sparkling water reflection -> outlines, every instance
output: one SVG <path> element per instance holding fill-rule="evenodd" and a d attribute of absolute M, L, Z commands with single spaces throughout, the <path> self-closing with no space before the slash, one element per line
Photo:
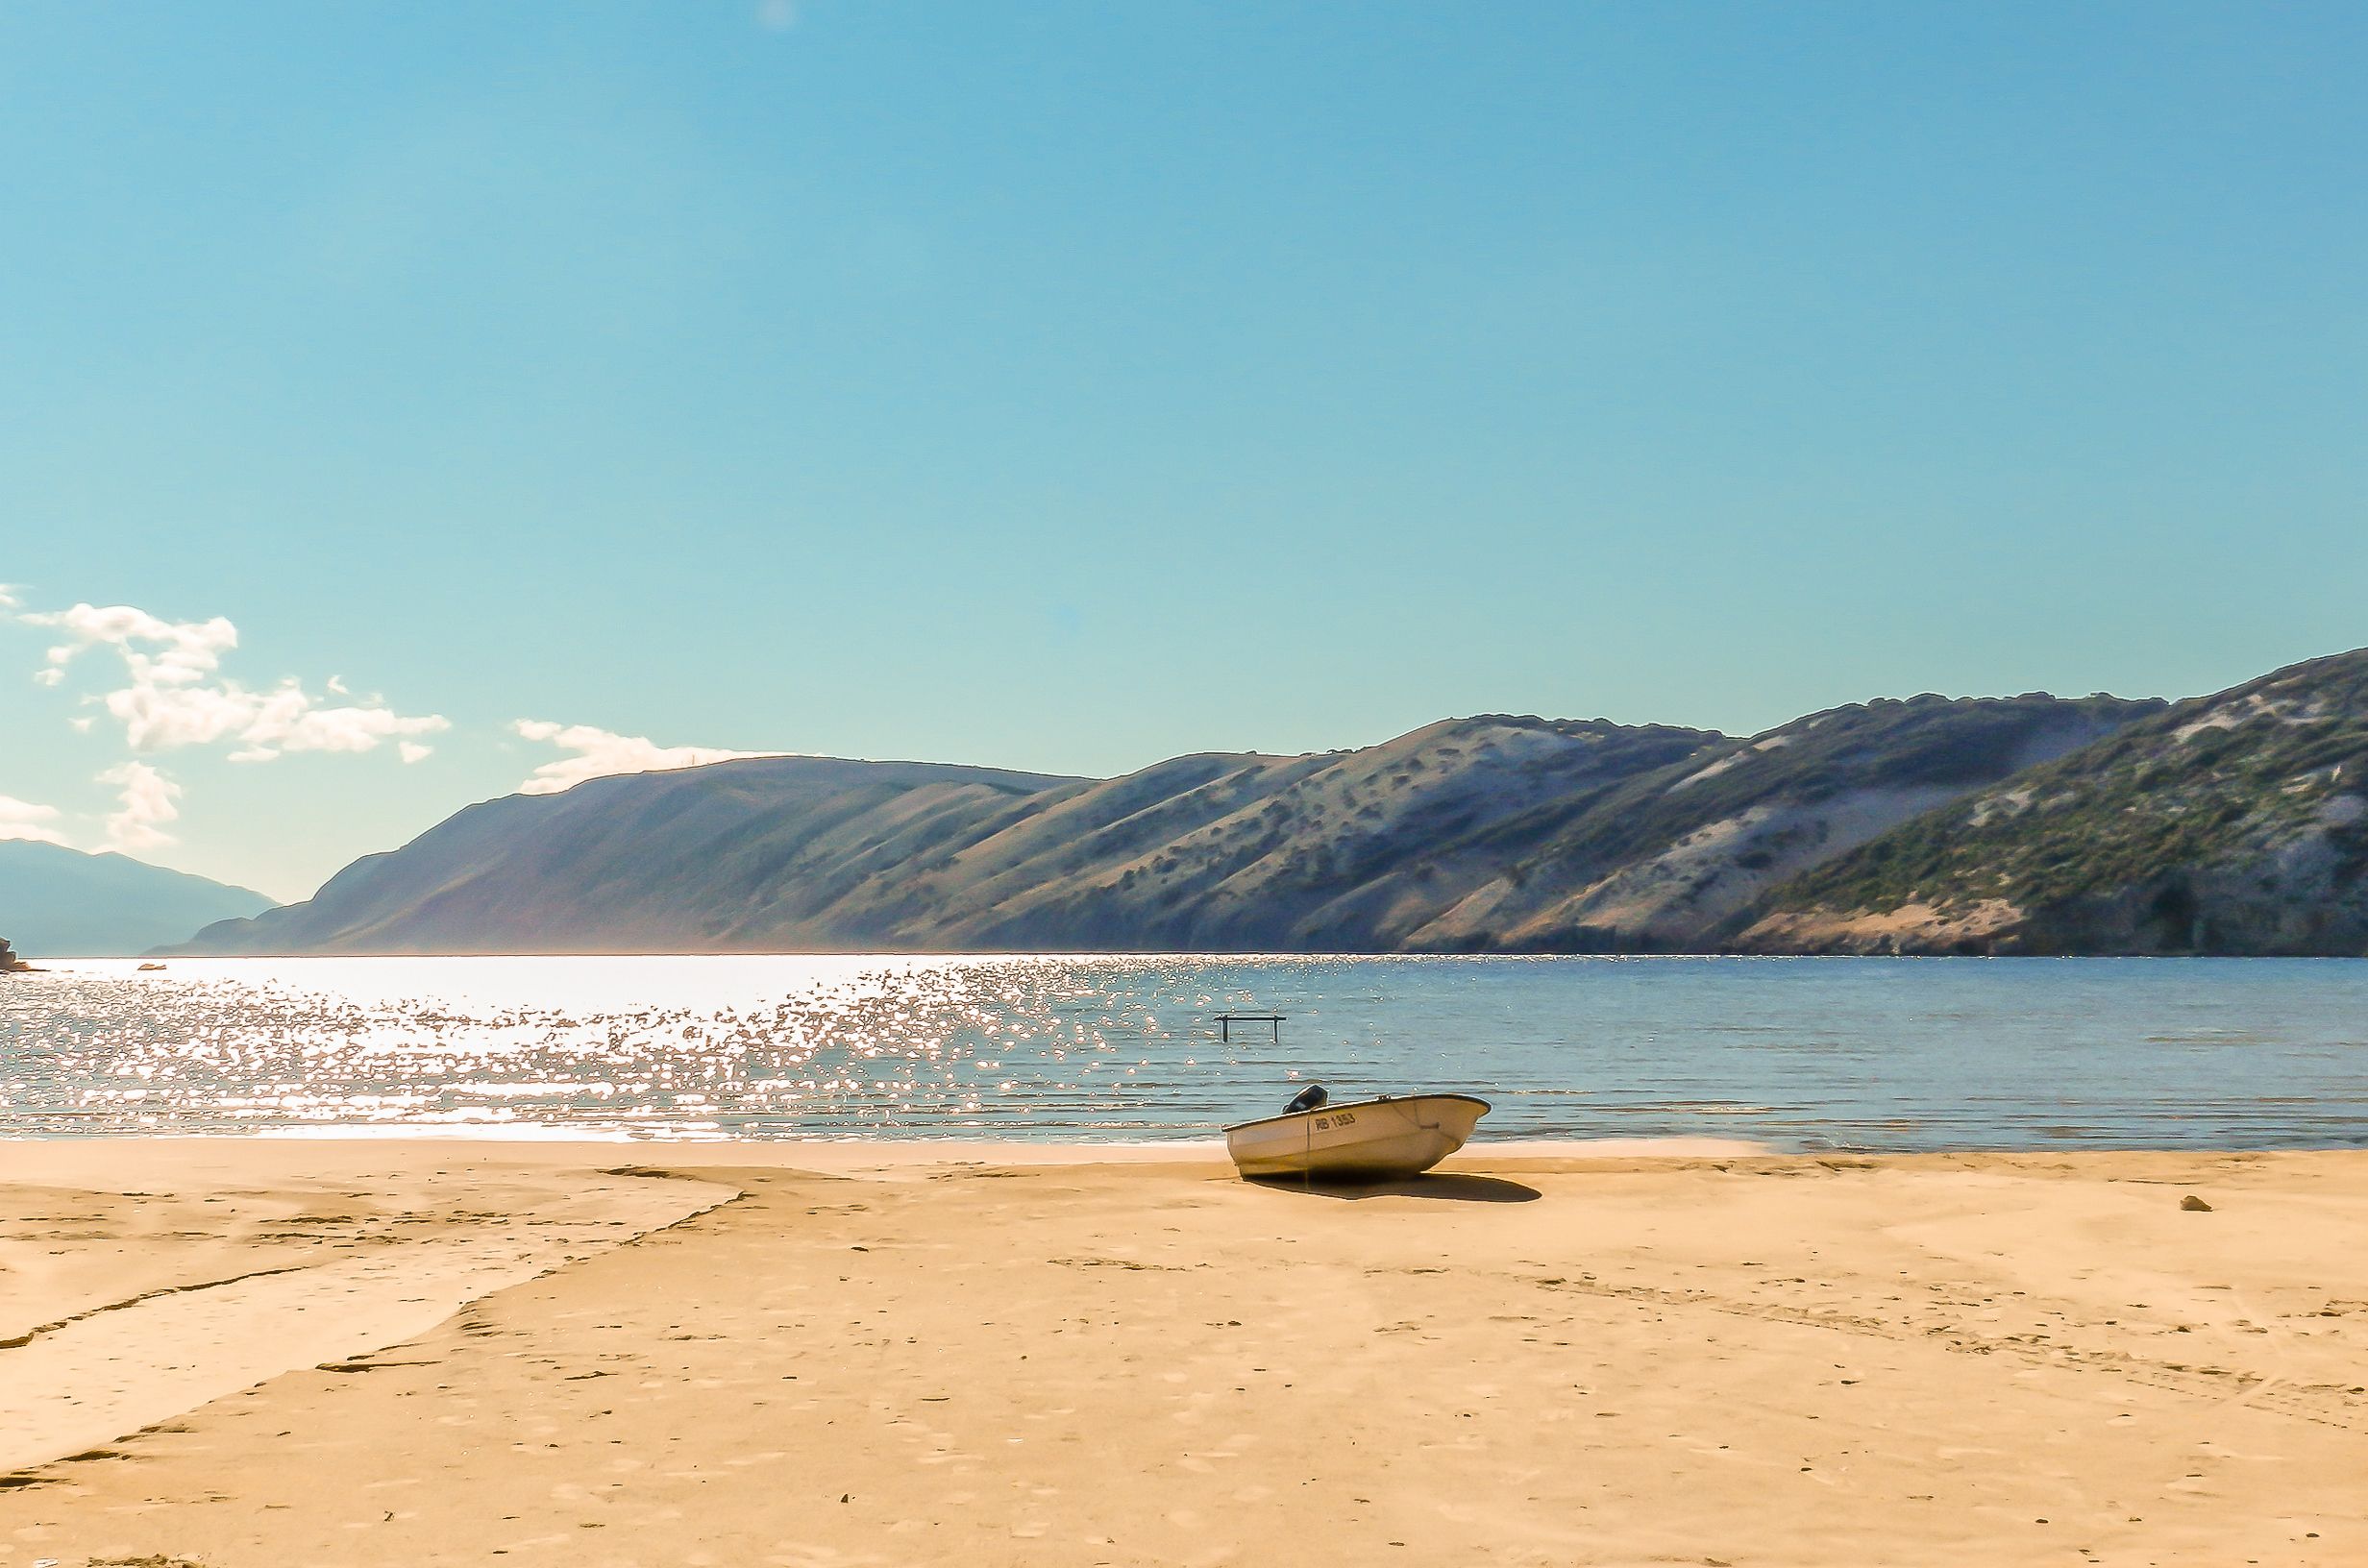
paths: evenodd
<path fill-rule="evenodd" d="M 869 1136 L 1124 1139 L 1194 1137 L 1279 1107 L 1296 1081 L 1320 1078 L 1340 1093 L 1468 1088 L 1495 1101 L 1488 1137 L 1726 1135 L 1794 1147 L 1903 1149 L 2125 1144 L 2259 1147 L 2368 1143 L 2368 961 L 2021 961 L 849 956 L 845 957 L 426 958 L 184 961 L 144 975 L 129 961 L 74 963 L 0 984 L 0 1135 L 434 1130 L 677 1139 Z M 1261 1029 L 1221 1041 L 1210 1017 L 1228 1008 L 1288 1014 L 1279 1050 Z"/>

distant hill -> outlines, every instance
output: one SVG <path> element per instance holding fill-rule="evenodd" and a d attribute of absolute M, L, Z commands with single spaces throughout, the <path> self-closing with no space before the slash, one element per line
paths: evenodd
<path fill-rule="evenodd" d="M 255 892 L 160 868 L 115 853 L 88 854 L 39 841 L 0 840 L 0 932 L 26 957 L 122 956 L 141 953 L 160 943 L 182 940 L 200 927 L 227 919 L 253 916 L 272 907 L 275 900 Z"/>
<path fill-rule="evenodd" d="M 396 851 L 364 857 L 336 874 L 309 900 L 209 927 L 174 950 L 184 952 L 597 952 L 760 950 L 769 945 L 828 945 L 815 913 L 1040 796 L 1079 788 L 1087 781 L 968 767 L 787 757 L 742 760 L 688 770 L 597 778 L 554 795 L 510 796 L 468 807 Z"/>
<path fill-rule="evenodd" d="M 2211 697 L 2185 701 L 2051 764 L 2022 772 L 1812 870 L 1779 891 L 1736 944 L 1747 950 L 1949 953 L 2368 954 L 2368 649 L 2296 665 Z"/>
<path fill-rule="evenodd" d="M 1442 722 L 1367 749 L 1295 756 L 1208 754 L 1177 758 L 1115 780 L 1092 780 L 934 765 L 781 757 L 594 780 L 555 796 L 509 797 L 468 808 L 397 851 L 356 862 L 308 901 L 208 928 L 179 950 L 194 952 L 997 950 L 1687 950 L 1716 943 L 1740 926 L 1765 889 L 1927 810 L 2092 740 L 2160 705 L 2036 696 L 2006 699 L 1919 699 L 1834 710 L 1746 742 L 1696 729 L 1498 716 Z"/>

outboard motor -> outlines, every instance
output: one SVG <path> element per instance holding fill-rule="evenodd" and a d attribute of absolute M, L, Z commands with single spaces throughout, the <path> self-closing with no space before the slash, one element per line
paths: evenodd
<path fill-rule="evenodd" d="M 1321 1084 L 1311 1084 L 1292 1100 L 1286 1109 L 1286 1115 L 1315 1110 L 1326 1104 L 1328 1100 L 1328 1093 Z"/>

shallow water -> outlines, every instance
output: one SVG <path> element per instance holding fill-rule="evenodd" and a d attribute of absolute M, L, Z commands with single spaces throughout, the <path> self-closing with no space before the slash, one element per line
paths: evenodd
<path fill-rule="evenodd" d="M 1483 1137 L 1725 1136 L 1796 1148 L 2368 1145 L 2368 961 L 1018 957 L 177 959 L 164 973 L 137 974 L 132 961 L 78 961 L 0 984 L 0 1135 L 443 1132 L 676 1139 L 912 1137 L 1125 1140 L 1207 1137 L 1225 1122 L 1272 1113 L 1309 1078 L 1345 1098 L 1436 1087 L 1474 1090 L 1495 1102 Z M 1221 1039 L 1211 1016 L 1224 1010 L 1286 1013 L 1279 1048 L 1262 1024 Z"/>

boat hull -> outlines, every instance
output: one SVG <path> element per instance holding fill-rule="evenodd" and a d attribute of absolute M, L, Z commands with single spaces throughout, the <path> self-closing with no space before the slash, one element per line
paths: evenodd
<path fill-rule="evenodd" d="M 1486 1101 L 1463 1094 L 1429 1094 L 1332 1105 L 1225 1128 L 1228 1151 L 1244 1177 L 1354 1181 L 1400 1178 L 1424 1172 L 1463 1146 L 1490 1107 Z"/>

